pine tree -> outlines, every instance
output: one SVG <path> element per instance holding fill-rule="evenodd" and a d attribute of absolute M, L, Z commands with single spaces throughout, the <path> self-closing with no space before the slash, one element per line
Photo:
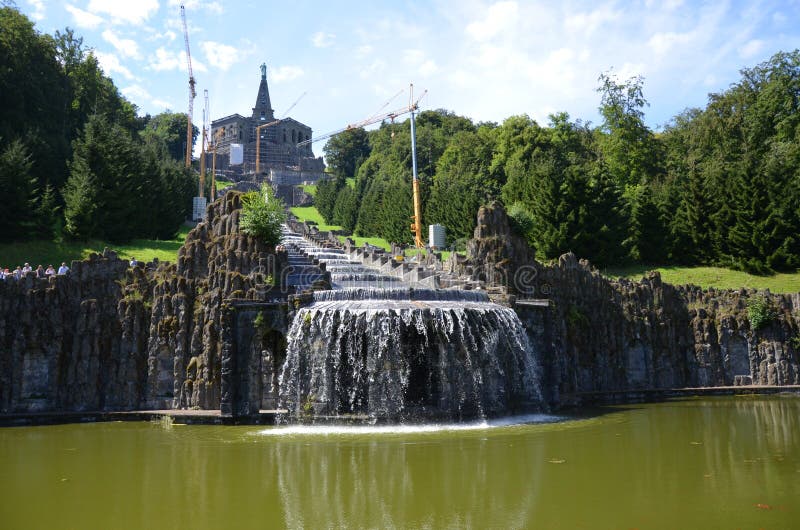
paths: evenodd
<path fill-rule="evenodd" d="M 33 192 L 36 180 L 31 176 L 32 161 L 25 145 L 19 139 L 8 144 L 0 154 L 0 195 L 3 201 L 3 205 L 0 209 L 0 240 L 5 241 L 19 240 L 25 237 L 30 233 L 32 221 L 34 217 L 33 206 Z"/>

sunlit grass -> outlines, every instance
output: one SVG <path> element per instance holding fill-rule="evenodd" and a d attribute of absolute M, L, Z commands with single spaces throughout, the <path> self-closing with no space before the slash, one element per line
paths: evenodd
<path fill-rule="evenodd" d="M 390 243 L 386 240 L 382 238 L 376 237 L 370 237 L 350 236 L 355 242 L 356 246 L 361 247 L 366 243 L 375 246 L 380 247 L 388 251 L 391 249 Z M 341 242 L 344 242 L 347 236 L 337 236 Z"/>
<path fill-rule="evenodd" d="M 234 185 L 234 182 L 222 179 L 216 179 L 215 182 L 216 188 L 217 190 L 221 190 L 230 187 Z"/>
<path fill-rule="evenodd" d="M 134 257 L 141 262 L 149 262 L 156 258 L 160 261 L 176 262 L 177 252 L 183 243 L 191 227 L 182 225 L 177 235 L 173 240 L 157 240 L 135 239 L 126 244 L 115 244 L 98 240 L 82 241 L 57 241 L 34 240 L 0 245 L 0 266 L 12 269 L 27 262 L 36 267 L 39 263 L 46 267 L 51 264 L 57 267 L 62 262 L 69 263 L 73 260 L 85 259 L 92 253 L 100 253 L 106 247 L 117 252 L 120 258 L 127 259 Z"/>
<path fill-rule="evenodd" d="M 759 276 L 718 267 L 683 267 L 677 266 L 651 267 L 639 265 L 621 268 L 610 268 L 602 272 L 606 275 L 613 277 L 625 277 L 639 280 L 648 270 L 656 270 L 660 272 L 663 281 L 676 285 L 687 284 L 694 284 L 705 288 L 712 287 L 722 289 L 738 289 L 743 287 L 753 289 L 768 289 L 774 293 L 791 293 L 800 292 L 800 271 L 793 273 L 780 273 L 769 276 Z"/>
<path fill-rule="evenodd" d="M 293 207 L 290 209 L 291 213 L 297 217 L 299 221 L 303 222 L 308 221 L 316 223 L 319 230 L 323 231 L 338 230 L 342 230 L 342 227 L 337 225 L 327 225 L 322 217 L 314 206 L 308 206 L 306 207 Z"/>

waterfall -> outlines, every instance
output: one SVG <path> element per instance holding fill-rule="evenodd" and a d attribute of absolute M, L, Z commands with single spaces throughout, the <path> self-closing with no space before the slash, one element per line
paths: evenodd
<path fill-rule="evenodd" d="M 312 304 L 297 310 L 288 333 L 287 356 L 280 375 L 280 404 L 292 417 L 357 415 L 387 421 L 399 421 L 443 418 L 456 420 L 491 417 L 539 410 L 543 403 L 539 387 L 537 362 L 522 323 L 512 309 L 492 303 L 484 292 L 417 288 L 395 279 L 388 288 L 380 288 L 382 273 L 355 261 L 349 270 L 342 262 L 343 254 L 335 253 L 336 271 L 332 279 L 365 282 L 368 286 L 314 292 Z M 329 252 L 315 252 L 320 257 Z"/>

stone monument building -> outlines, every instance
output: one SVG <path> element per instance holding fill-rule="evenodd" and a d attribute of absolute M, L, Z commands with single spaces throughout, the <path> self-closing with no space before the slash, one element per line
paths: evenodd
<path fill-rule="evenodd" d="M 247 117 L 237 114 L 231 115 L 212 121 L 210 135 L 210 139 L 217 138 L 217 155 L 216 166 L 218 174 L 235 181 L 252 179 L 255 174 L 257 145 L 260 140 L 259 159 L 259 173 L 254 180 L 261 181 L 266 177 L 274 184 L 295 185 L 307 182 L 312 183 L 323 177 L 325 167 L 322 157 L 315 157 L 310 143 L 298 147 L 298 143 L 311 139 L 313 130 L 308 126 L 290 117 L 276 119 L 271 103 L 267 80 L 267 65 L 262 63 L 259 88 L 251 114 Z M 230 144 L 241 144 L 243 148 L 243 165 L 230 165 Z M 260 139 L 256 139 L 256 127 L 260 125 L 268 125 L 260 130 Z"/>

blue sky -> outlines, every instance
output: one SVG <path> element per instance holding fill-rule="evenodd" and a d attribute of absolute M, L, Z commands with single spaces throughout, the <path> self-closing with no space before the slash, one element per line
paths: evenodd
<path fill-rule="evenodd" d="M 256 97 L 262 61 L 267 63 L 272 105 L 279 118 L 296 99 L 306 93 L 289 115 L 311 126 L 317 136 L 374 115 L 392 98 L 385 111 L 407 104 L 409 83 L 414 82 L 417 93 L 427 89 L 422 108 L 445 108 L 478 121 L 501 121 L 510 115 L 527 114 L 545 124 L 549 113 L 565 111 L 575 118 L 598 123 L 597 77 L 612 67 L 621 79 L 637 74 L 645 77 L 646 120 L 654 129 L 688 106 L 704 106 L 708 93 L 721 91 L 738 79 L 740 68 L 757 65 L 778 51 L 793 51 L 800 41 L 800 1 L 729 1 L 694 2 L 689 0 L 593 1 L 373 1 L 369 2 L 315 1 L 186 0 L 185 4 L 198 94 L 193 120 L 202 121 L 203 90 L 208 89 L 212 119 L 234 113 L 249 114 Z M 71 26 L 96 53 L 106 73 L 143 114 L 166 110 L 185 111 L 189 100 L 179 0 L 16 0 L 17 7 L 36 21 L 38 31 L 49 33 Z M 322 143 L 313 146 L 320 155 Z"/>

